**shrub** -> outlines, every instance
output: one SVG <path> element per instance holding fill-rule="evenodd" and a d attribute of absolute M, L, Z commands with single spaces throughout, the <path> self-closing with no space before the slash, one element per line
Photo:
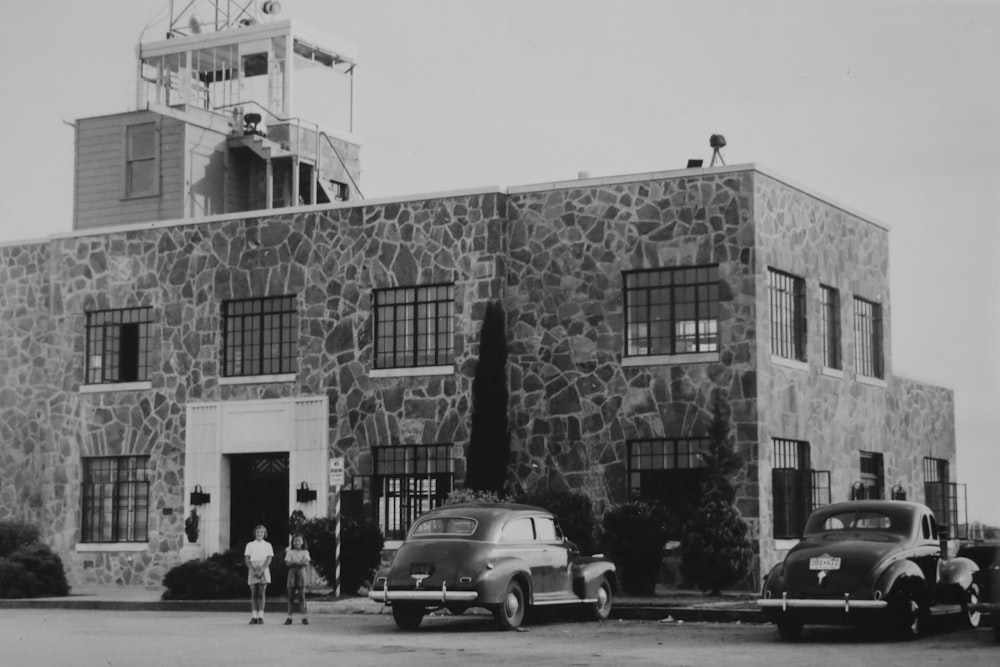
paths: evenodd
<path fill-rule="evenodd" d="M 341 544 L 340 583 L 342 593 L 353 594 L 366 582 L 370 581 L 371 574 L 378 565 L 385 538 L 378 527 L 369 520 L 343 519 L 341 527 Z M 332 587 L 336 583 L 336 519 L 323 517 L 300 521 L 293 515 L 291 523 L 305 538 L 314 568 Z"/>
<path fill-rule="evenodd" d="M 41 586 L 39 582 L 22 564 L 0 556 L 0 598 L 23 598 L 38 597 Z"/>
<path fill-rule="evenodd" d="M 507 410 L 509 397 L 506 368 L 508 357 L 505 316 L 502 305 L 498 300 L 491 300 L 486 305 L 480 336 L 479 357 L 474 373 L 471 391 L 472 395 L 471 424 L 466 470 L 465 487 L 492 492 L 498 496 L 504 496 L 509 466 L 510 444 Z"/>
<path fill-rule="evenodd" d="M 526 494 L 517 498 L 517 502 L 540 507 L 552 512 L 561 526 L 566 537 L 575 543 L 583 554 L 593 553 L 595 524 L 592 501 L 588 496 L 568 490 L 555 491 L 546 490 Z"/>
<path fill-rule="evenodd" d="M 248 573 L 242 550 L 230 549 L 225 552 L 214 554 L 207 559 L 192 560 L 176 566 L 167 572 L 162 582 L 167 590 L 162 594 L 164 600 L 229 599 L 243 597 L 249 594 L 247 579 Z M 287 574 L 287 567 L 284 563 L 284 550 L 278 549 L 269 568 L 272 580 L 271 587 L 279 591 L 284 590 Z"/>
<path fill-rule="evenodd" d="M 61 560 L 46 544 L 35 544 L 11 553 L 8 560 L 24 567 L 38 583 L 39 587 L 38 596 L 65 596 L 70 592 Z"/>
<path fill-rule="evenodd" d="M 653 594 L 662 564 L 663 548 L 668 537 L 673 519 L 663 506 L 637 502 L 633 502 L 610 509 L 604 516 L 602 523 L 601 540 L 602 548 L 616 563 L 623 590 L 628 593 L 644 595 Z"/>
<path fill-rule="evenodd" d="M 712 494 L 700 509 L 695 518 L 681 557 L 681 572 L 685 579 L 692 582 L 705 592 L 715 595 L 721 594 L 721 588 L 740 582 L 749 574 L 753 555 L 752 545 L 748 537 L 748 528 L 736 508 L 718 494 Z"/>
<path fill-rule="evenodd" d="M 468 488 L 451 490 L 443 504 L 448 505 L 480 502 L 495 503 L 506 502 L 500 499 L 497 494 L 491 491 L 486 491 Z"/>
<path fill-rule="evenodd" d="M 0 522 L 0 557 L 7 557 L 16 550 L 36 544 L 40 542 L 40 535 L 37 527 L 29 524 L 25 524 L 6 522 Z"/>

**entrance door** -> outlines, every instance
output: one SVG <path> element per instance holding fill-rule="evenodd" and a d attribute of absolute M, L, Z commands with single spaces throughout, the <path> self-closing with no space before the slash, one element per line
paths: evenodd
<path fill-rule="evenodd" d="M 289 491 L 289 453 L 267 453 L 262 454 L 230 455 L 231 489 L 231 504 L 230 547 L 242 551 L 248 541 L 253 539 L 253 528 L 260 523 L 267 528 L 269 541 L 277 552 L 288 545 Z"/>

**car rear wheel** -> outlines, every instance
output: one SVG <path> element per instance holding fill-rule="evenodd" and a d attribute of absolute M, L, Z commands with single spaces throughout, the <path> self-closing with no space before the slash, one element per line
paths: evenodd
<path fill-rule="evenodd" d="M 1000 643 L 1000 612 L 994 611 L 992 614 L 992 627 L 995 640 L 998 643 Z"/>
<path fill-rule="evenodd" d="M 516 581 L 511 580 L 508 585 L 499 606 L 494 613 L 496 619 L 500 627 L 505 630 L 517 630 L 524 621 L 525 613 L 525 596 L 522 586 Z"/>
<path fill-rule="evenodd" d="M 979 584 L 973 583 L 966 592 L 965 601 L 963 605 L 963 610 L 966 623 L 969 628 L 978 628 L 981 622 L 981 612 L 973 608 L 979 601 Z"/>
<path fill-rule="evenodd" d="M 392 605 L 393 618 L 396 624 L 400 629 L 407 630 L 414 630 L 420 625 L 425 614 L 424 608 L 420 605 L 408 604 L 402 604 L 397 602 Z"/>
<path fill-rule="evenodd" d="M 606 620 L 609 616 L 611 611 L 613 600 L 613 591 L 610 583 L 607 577 L 602 577 L 596 593 L 596 600 L 593 604 L 592 609 L 592 614 L 595 620 L 600 621 Z"/>
<path fill-rule="evenodd" d="M 784 641 L 796 641 L 801 638 L 803 630 L 803 622 L 796 618 L 787 618 L 778 621 L 776 624 L 779 635 Z"/>

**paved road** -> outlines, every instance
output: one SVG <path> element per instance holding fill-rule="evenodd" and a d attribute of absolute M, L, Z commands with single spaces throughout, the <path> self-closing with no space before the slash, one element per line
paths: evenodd
<path fill-rule="evenodd" d="M 438 667 L 480 665 L 724 665 L 728 666 L 835 665 L 919 666 L 924 665 L 998 665 L 1000 652 L 989 629 L 940 631 L 911 643 L 860 639 L 850 628 L 809 628 L 802 643 L 783 644 L 770 626 L 729 624 L 687 624 L 635 621 L 612 621 L 604 624 L 549 621 L 529 626 L 525 633 L 497 632 L 488 617 L 429 618 L 416 633 L 399 632 L 387 616 L 355 615 L 317 615 L 309 626 L 283 626 L 281 615 L 270 615 L 264 626 L 249 626 L 244 615 L 213 612 L 130 612 L 27 609 L 0 611 L 0 664 L 5 667 L 94 666 L 176 667 L 181 666 L 306 666 L 431 665 Z"/>

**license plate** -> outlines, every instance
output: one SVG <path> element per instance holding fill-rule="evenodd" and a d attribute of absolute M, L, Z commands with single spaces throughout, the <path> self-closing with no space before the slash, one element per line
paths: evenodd
<path fill-rule="evenodd" d="M 433 569 L 431 565 L 426 563 L 411 563 L 410 570 L 410 575 L 430 575 Z"/>
<path fill-rule="evenodd" d="M 841 559 L 837 557 L 822 556 L 824 557 L 814 557 L 810 559 L 810 570 L 839 570 L 841 565 Z"/>

